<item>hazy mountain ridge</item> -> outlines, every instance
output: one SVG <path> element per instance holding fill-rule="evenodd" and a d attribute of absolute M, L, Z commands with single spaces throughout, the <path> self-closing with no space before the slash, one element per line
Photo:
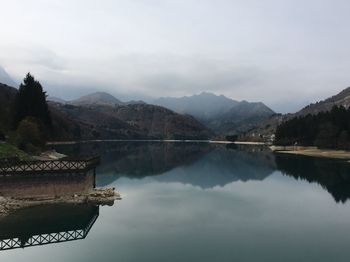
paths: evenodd
<path fill-rule="evenodd" d="M 333 106 L 344 106 L 345 108 L 349 108 L 350 104 L 350 87 L 348 87 L 337 94 L 324 100 L 320 101 L 316 103 L 313 103 L 307 106 L 291 116 L 298 116 L 310 114 L 315 114 L 331 110 Z"/>
<path fill-rule="evenodd" d="M 4 68 L 0 66 L 0 83 L 2 83 L 9 86 L 17 86 L 17 85 L 13 79 L 11 77 L 5 70 Z"/>
<path fill-rule="evenodd" d="M 111 106 L 120 105 L 124 103 L 110 94 L 105 92 L 96 92 L 91 94 L 86 95 L 74 100 L 70 101 L 69 104 L 80 106 L 78 105 L 109 105 Z"/>
<path fill-rule="evenodd" d="M 155 104 L 166 107 L 179 113 L 191 115 L 195 117 L 208 127 L 220 134 L 232 134 L 244 132 L 257 126 L 262 121 L 270 117 L 276 113 L 261 102 L 254 102 L 240 101 L 233 100 L 222 95 L 218 96 L 214 94 L 204 92 L 200 94 L 188 97 L 174 98 L 169 97 L 165 98 L 160 98 L 154 101 Z"/>
<path fill-rule="evenodd" d="M 140 103 L 135 101 L 132 103 L 124 103 L 112 106 L 108 104 L 98 103 L 101 101 L 93 100 L 93 104 L 83 104 L 78 106 L 67 103 L 49 102 L 49 107 L 52 117 L 53 126 L 52 139 L 57 140 L 75 140 L 82 139 L 86 140 L 95 139 L 208 139 L 214 134 L 199 122 L 192 117 L 180 115 L 162 107 Z M 18 91 L 17 89 L 0 83 L 0 101 L 2 106 L 0 108 L 0 127 L 7 130 L 11 124 L 11 106 Z M 104 102 L 120 100 L 113 99 L 109 96 L 102 96 Z"/>
<path fill-rule="evenodd" d="M 53 102 L 64 104 L 68 103 L 67 102 L 67 101 L 61 98 L 57 97 L 49 96 L 47 99 L 48 101 Z"/>
<path fill-rule="evenodd" d="M 100 92 L 87 95 L 75 100 L 66 102 L 65 104 L 59 103 L 51 103 L 58 111 L 62 111 L 71 119 L 83 124 L 91 127 L 91 133 L 94 139 L 208 139 L 214 135 L 211 131 L 193 117 L 179 114 L 160 106 L 147 104 L 142 101 L 135 101 L 123 102 L 108 93 Z"/>
<path fill-rule="evenodd" d="M 108 93 L 104 92 L 95 92 L 90 94 L 82 96 L 76 99 L 70 100 L 65 100 L 61 98 L 57 97 L 51 96 L 48 97 L 48 101 L 55 102 L 63 104 L 69 104 L 77 106 L 102 105 L 112 106 L 119 105 L 141 104 L 145 104 L 147 103 L 141 100 L 133 100 L 125 102 L 123 102 L 112 95 Z"/>
<path fill-rule="evenodd" d="M 170 97 L 165 97 L 156 99 L 153 104 L 165 107 L 176 112 L 183 114 L 189 114 L 201 120 L 206 121 L 211 119 L 221 114 L 228 112 L 232 107 L 236 106 L 239 102 L 228 98 L 222 95 L 221 96 L 217 96 L 211 93 L 203 92 L 200 95 L 186 96 L 180 98 Z"/>
<path fill-rule="evenodd" d="M 71 119 L 81 124 L 89 127 L 90 135 L 84 135 L 88 140 L 91 136 L 95 139 L 206 139 L 210 138 L 213 134 L 194 118 L 180 115 L 162 107 L 145 104 L 139 104 L 108 106 L 97 105 L 81 106 L 56 104 L 52 104 L 57 111 L 63 112 Z"/>
<path fill-rule="evenodd" d="M 255 128 L 251 129 L 245 136 L 250 137 L 258 135 L 265 136 L 270 136 L 275 133 L 277 126 L 283 122 L 291 119 L 295 117 L 304 116 L 309 115 L 307 114 L 315 115 L 321 112 L 326 112 L 331 110 L 333 106 L 343 106 L 346 108 L 350 108 L 350 86 L 335 95 L 315 103 L 310 104 L 297 112 L 292 114 L 283 114 L 285 115 L 278 114 L 274 115 L 262 122 Z"/>

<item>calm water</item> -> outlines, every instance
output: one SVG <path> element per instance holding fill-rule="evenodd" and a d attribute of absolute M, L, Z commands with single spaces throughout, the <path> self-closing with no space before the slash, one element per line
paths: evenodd
<path fill-rule="evenodd" d="M 84 231 L 83 239 L 55 244 L 0 251 L 0 261 L 52 261 L 240 261 L 350 261 L 350 170 L 350 164 L 342 161 L 273 154 L 261 147 L 229 147 L 222 145 L 179 143 L 112 143 L 62 147 L 58 151 L 79 154 L 89 154 L 98 153 L 102 155 L 102 162 L 97 171 L 97 186 L 115 187 L 122 194 L 123 200 L 116 202 L 113 207 L 75 206 L 64 205 L 52 207 L 48 206 L 24 210 L 0 222 L 0 236 L 20 235 L 23 243 L 32 235 L 48 232 Z"/>

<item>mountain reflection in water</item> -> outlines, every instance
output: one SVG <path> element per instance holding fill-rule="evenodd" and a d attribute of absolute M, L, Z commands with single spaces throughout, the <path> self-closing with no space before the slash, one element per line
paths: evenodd
<path fill-rule="evenodd" d="M 87 205 L 68 205 L 36 207 L 16 212 L 0 221 L 0 234 L 3 249 L 29 246 L 37 243 L 42 244 L 80 239 L 84 241 L 74 241 L 51 245 L 0 252 L 0 261 L 12 262 L 23 261 L 51 262 L 70 261 L 175 261 L 267 261 L 271 262 L 288 261 L 336 261 L 347 262 L 350 258 L 349 244 L 350 212 L 350 176 L 349 163 L 343 161 L 273 153 L 266 147 L 254 146 L 215 145 L 207 143 L 109 142 L 62 146 L 55 146 L 56 150 L 70 155 L 101 155 L 102 160 L 96 171 L 97 186 L 115 187 L 123 199 L 112 207 L 100 208 Z M 18 181 L 5 179 L 1 188 L 17 188 Z M 44 184 L 48 181 L 34 179 L 35 187 L 41 188 L 39 193 L 47 194 Z M 75 190 L 84 190 L 85 186 L 78 186 Z M 77 178 L 74 183 L 81 184 L 82 180 Z M 56 192 L 56 186 L 46 190 Z M 61 185 L 60 179 L 54 184 Z"/>
<path fill-rule="evenodd" d="M 102 155 L 102 164 L 98 167 L 97 186 L 105 186 L 113 183 L 122 177 L 135 178 L 142 178 L 152 176 L 159 182 L 176 182 L 198 186 L 204 189 L 218 186 L 222 187 L 230 183 L 237 181 L 263 180 L 278 170 L 283 174 L 298 179 L 303 179 L 311 183 L 318 183 L 331 194 L 336 202 L 346 202 L 350 197 L 350 164 L 342 160 L 319 158 L 282 154 L 274 154 L 268 148 L 261 146 L 216 145 L 207 143 L 173 143 L 151 142 L 116 142 L 114 143 L 91 143 L 66 146 L 55 146 L 57 150 L 68 154 L 83 155 L 89 152 Z"/>

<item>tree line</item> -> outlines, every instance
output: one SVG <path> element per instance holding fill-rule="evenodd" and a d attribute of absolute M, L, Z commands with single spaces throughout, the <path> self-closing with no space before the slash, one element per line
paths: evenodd
<path fill-rule="evenodd" d="M 275 138 L 275 144 L 284 146 L 291 145 L 316 146 L 320 148 L 339 149 L 350 149 L 350 108 L 347 109 L 342 106 L 334 106 L 329 112 L 321 112 L 315 115 L 309 114 L 305 116 L 296 117 L 284 122 L 277 127 Z"/>

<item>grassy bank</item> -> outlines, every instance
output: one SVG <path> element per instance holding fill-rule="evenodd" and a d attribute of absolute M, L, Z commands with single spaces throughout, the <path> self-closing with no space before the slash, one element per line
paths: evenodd
<path fill-rule="evenodd" d="M 30 159 L 31 157 L 30 155 L 21 150 L 14 146 L 7 143 L 0 143 L 0 158 L 18 157 L 19 158 L 25 160 Z"/>

